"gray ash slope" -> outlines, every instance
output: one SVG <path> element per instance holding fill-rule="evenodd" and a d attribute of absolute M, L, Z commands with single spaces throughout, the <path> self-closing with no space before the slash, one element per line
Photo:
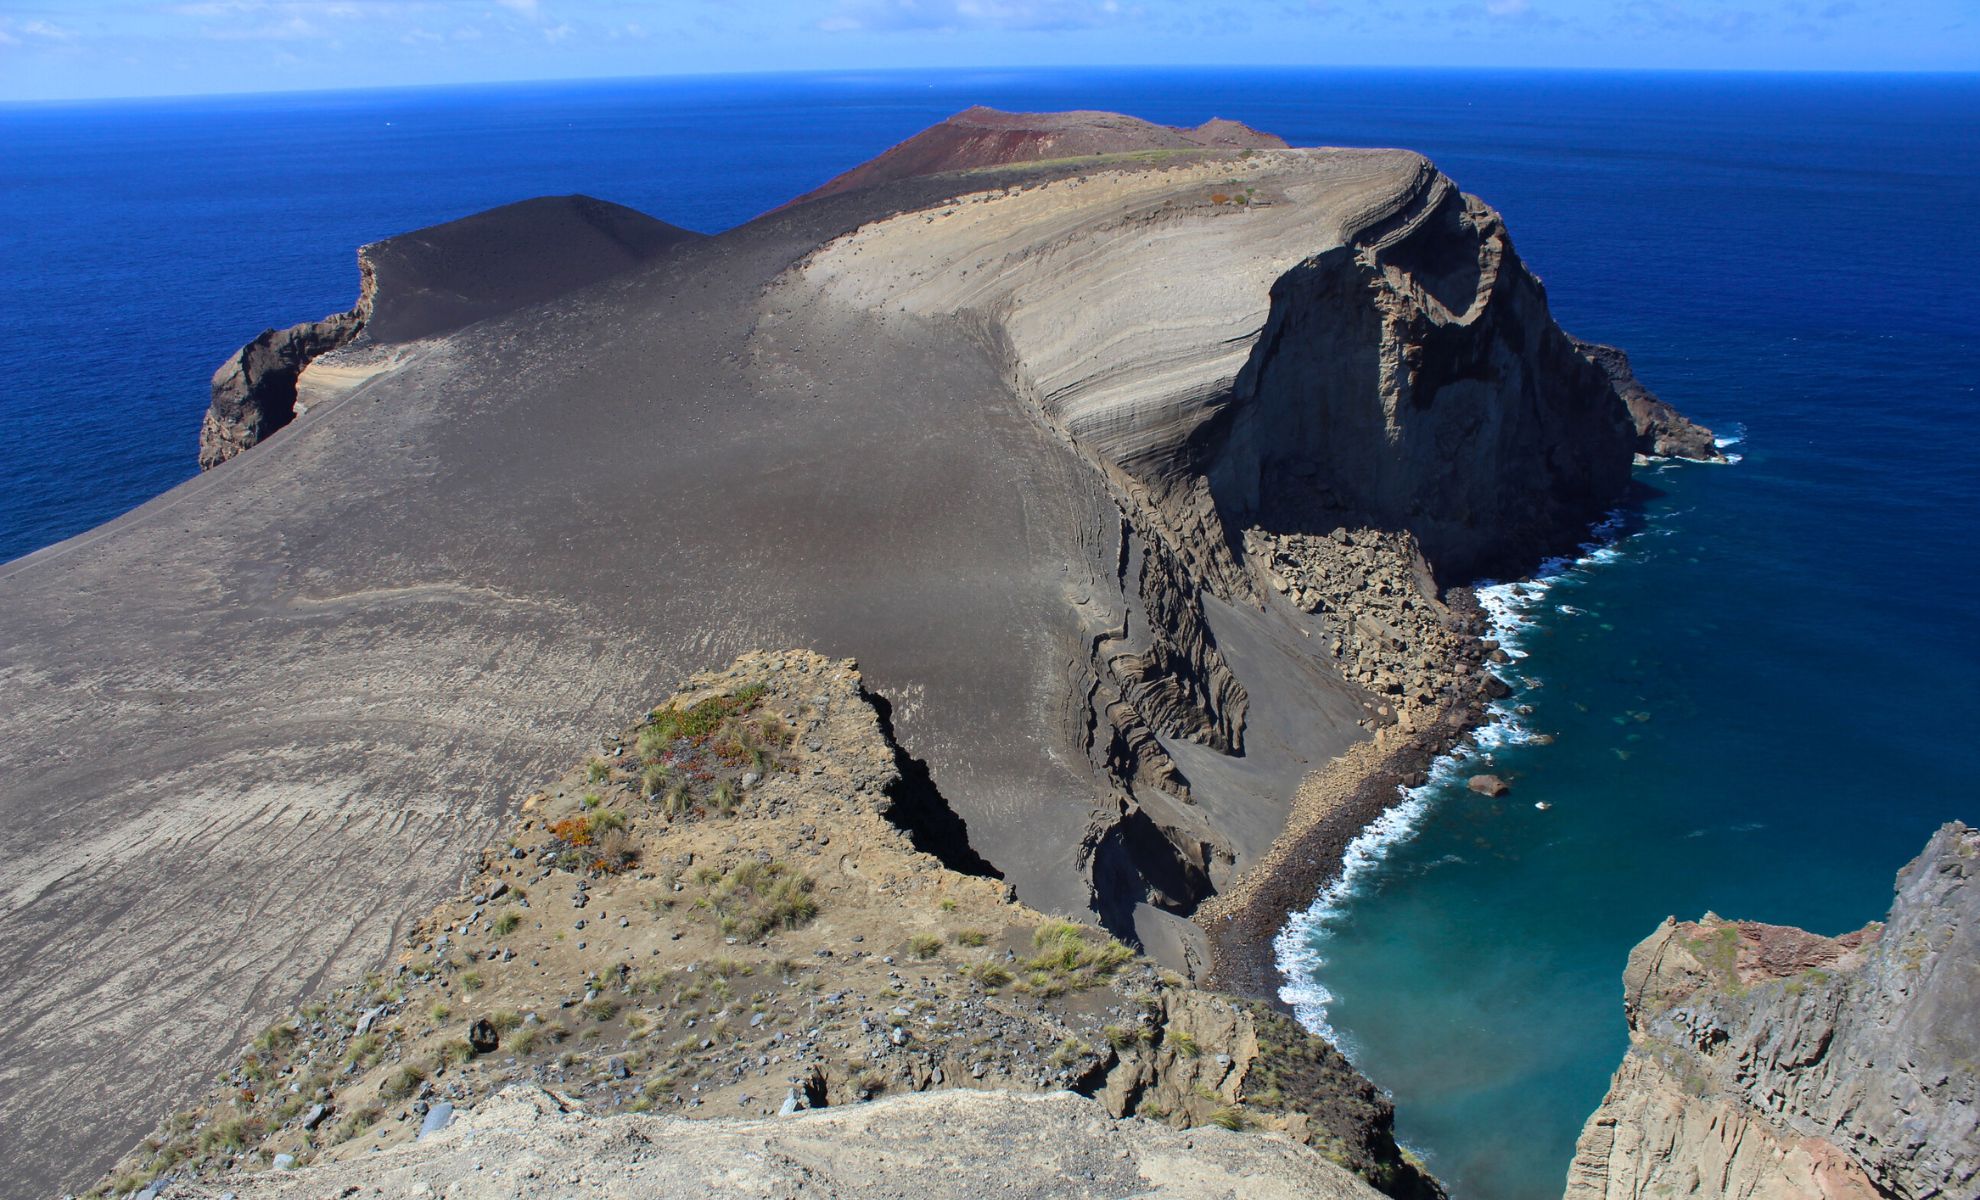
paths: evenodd
<path fill-rule="evenodd" d="M 1271 845 L 1299 779 L 1367 735 L 1377 701 L 1315 653 L 1308 615 L 1275 598 L 1241 550 L 1242 529 L 1389 525 L 1420 536 L 1440 583 L 1519 567 L 1565 545 L 1624 492 L 1635 434 L 1614 384 L 1557 329 L 1494 213 L 1407 151 L 1205 151 L 1099 164 L 1053 163 L 893 181 L 793 206 L 718 237 L 671 239 L 623 271 L 401 347 L 266 442 L 114 522 L 0 570 L 1 1002 L 0 1131 L 14 1151 L 9 1197 L 88 1177 L 294 994 L 374 963 L 509 813 L 520 788 L 692 672 L 769 644 L 856 658 L 970 845 L 1037 907 L 1097 916 L 1171 961 L 1190 961 L 1200 940 L 1185 915 Z"/>
<path fill-rule="evenodd" d="M 201 429 L 200 466 L 208 470 L 273 434 L 296 416 L 299 376 L 314 360 L 350 346 L 380 348 L 441 336 L 481 320 L 535 305 L 633 269 L 683 240 L 701 236 L 622 206 L 584 196 L 532 198 L 359 248 L 360 295 L 352 310 L 279 330 L 270 328 L 222 364 L 211 381 L 212 400 Z"/>

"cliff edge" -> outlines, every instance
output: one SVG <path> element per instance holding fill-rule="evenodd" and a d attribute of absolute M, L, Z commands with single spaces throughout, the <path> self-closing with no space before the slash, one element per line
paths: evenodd
<path fill-rule="evenodd" d="M 1980 1027 L 1973 1019 L 1973 998 L 1980 993 L 1980 832 L 1954 822 L 1938 830 L 1921 855 L 1901 871 L 1888 921 L 1834 939 L 1779 926 L 1707 918 L 1699 922 L 1669 922 L 1633 950 L 1623 980 L 1632 1047 L 1580 1139 L 1567 1186 L 1567 1200 L 1614 1200 L 1660 1194 L 1744 1200 L 1857 1200 L 1973 1197 L 1980 1178 Z"/>

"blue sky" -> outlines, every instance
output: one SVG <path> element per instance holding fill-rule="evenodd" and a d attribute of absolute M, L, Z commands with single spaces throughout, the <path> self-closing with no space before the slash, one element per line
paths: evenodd
<path fill-rule="evenodd" d="M 1980 70 L 1980 0 L 1215 0 L 0 0 L 0 100 L 186 94 L 483 81 L 792 70 L 962 66 L 1200 64 L 1868 70 Z"/>

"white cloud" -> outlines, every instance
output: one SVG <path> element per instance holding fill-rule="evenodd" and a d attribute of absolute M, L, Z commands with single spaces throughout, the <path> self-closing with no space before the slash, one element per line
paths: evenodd
<path fill-rule="evenodd" d="M 1099 27 L 1140 13 L 1138 8 L 1125 7 L 1117 0 L 841 0 L 837 11 L 818 22 L 817 27 L 828 32 L 950 32 L 970 30 L 1049 31 Z"/>

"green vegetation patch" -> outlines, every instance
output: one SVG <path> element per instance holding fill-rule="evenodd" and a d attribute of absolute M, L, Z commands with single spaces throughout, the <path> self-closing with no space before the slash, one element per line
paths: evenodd
<path fill-rule="evenodd" d="M 749 858 L 725 872 L 707 866 L 696 869 L 691 881 L 705 890 L 694 905 L 715 914 L 721 932 L 750 942 L 759 939 L 777 929 L 796 929 L 810 922 L 819 912 L 815 880 L 786 863 Z"/>

